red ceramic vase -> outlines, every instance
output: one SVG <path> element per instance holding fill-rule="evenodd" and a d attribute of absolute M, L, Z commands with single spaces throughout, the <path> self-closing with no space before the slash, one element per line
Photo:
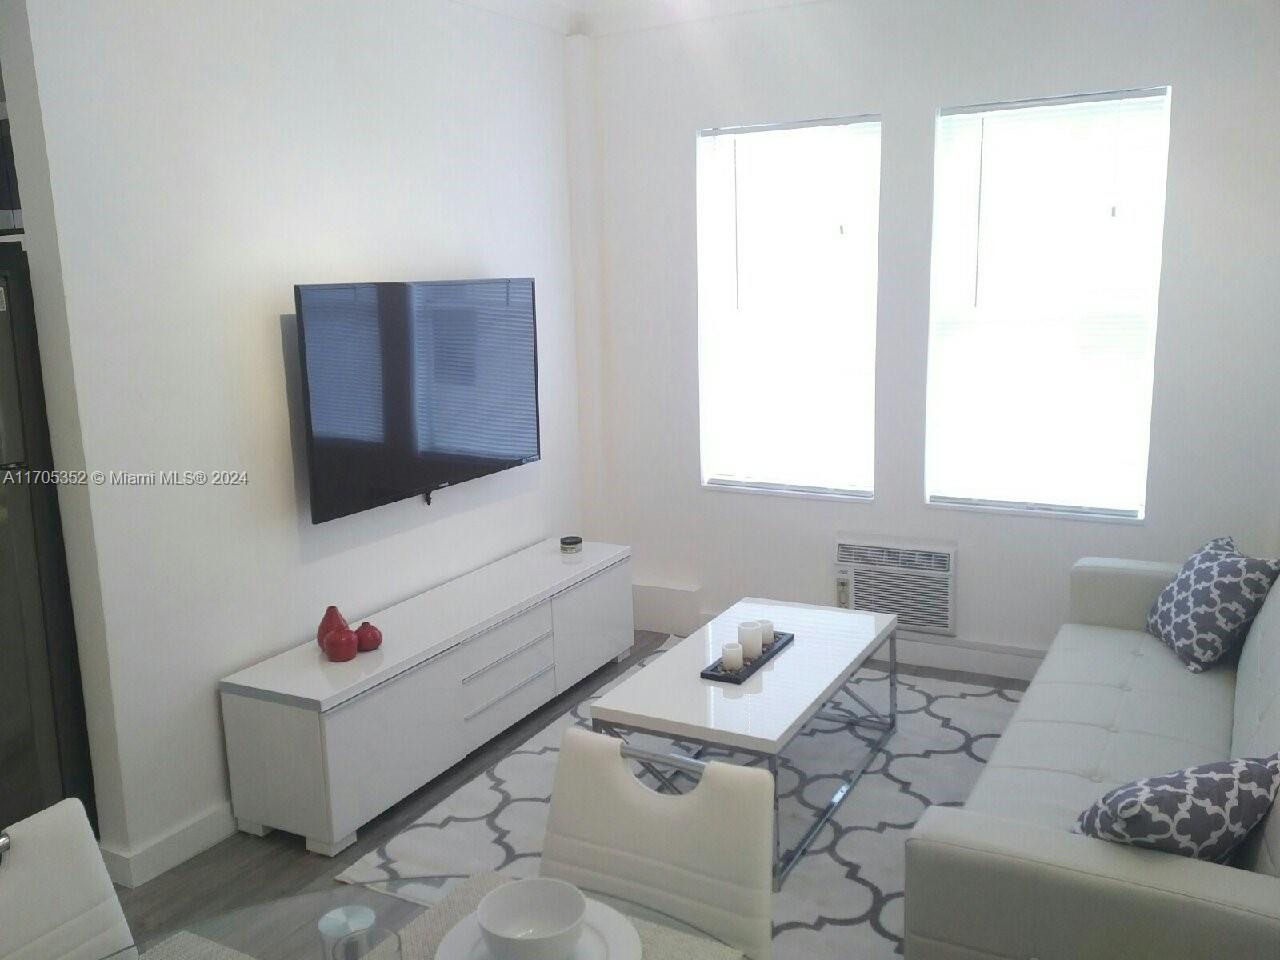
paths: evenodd
<path fill-rule="evenodd" d="M 356 632 L 347 627 L 341 627 L 326 635 L 322 642 L 322 647 L 329 660 L 335 662 L 345 662 L 354 659 L 358 650 L 358 643 Z"/>
<path fill-rule="evenodd" d="M 325 638 L 332 632 L 338 629 L 347 629 L 349 625 L 336 606 L 328 606 L 317 630 L 317 641 L 323 650 Z"/>
<path fill-rule="evenodd" d="M 382 642 L 382 635 L 380 630 L 370 622 L 363 622 L 356 631 L 359 652 L 368 652 L 378 649 Z"/>

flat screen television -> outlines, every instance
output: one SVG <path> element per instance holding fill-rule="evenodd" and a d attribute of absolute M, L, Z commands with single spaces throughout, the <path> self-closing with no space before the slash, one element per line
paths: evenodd
<path fill-rule="evenodd" d="M 299 285 L 295 287 L 307 436 L 312 521 L 319 523 L 435 490 L 540 459 L 534 282 L 526 278 L 497 280 Z"/>

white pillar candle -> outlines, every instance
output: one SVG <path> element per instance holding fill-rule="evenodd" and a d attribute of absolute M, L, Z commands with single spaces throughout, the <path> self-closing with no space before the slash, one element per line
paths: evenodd
<path fill-rule="evenodd" d="M 760 657 L 762 650 L 762 635 L 761 626 L 758 621 L 746 621 L 739 624 L 738 629 L 738 642 L 742 647 L 745 660 L 752 661 Z"/>
<path fill-rule="evenodd" d="M 762 619 L 758 621 L 761 627 L 762 639 L 763 646 L 766 648 L 773 643 L 775 636 L 774 626 L 771 620 Z"/>
<path fill-rule="evenodd" d="M 738 642 L 729 642 L 723 645 L 722 654 L 722 668 L 727 671 L 735 672 L 743 668 L 743 648 Z"/>

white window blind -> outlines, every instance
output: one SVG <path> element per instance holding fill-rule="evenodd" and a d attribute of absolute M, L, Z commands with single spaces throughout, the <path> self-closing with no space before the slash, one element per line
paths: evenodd
<path fill-rule="evenodd" d="M 880 145 L 880 123 L 872 119 L 704 133 L 698 140 L 697 165 L 700 399 L 702 480 L 707 484 L 845 494 L 870 494 L 874 478 L 874 385 Z"/>
<path fill-rule="evenodd" d="M 926 490 L 929 500 L 1133 517 L 1144 515 L 1168 140 L 1168 89 L 1148 92 L 944 112 L 937 121 L 927 414 Z"/>

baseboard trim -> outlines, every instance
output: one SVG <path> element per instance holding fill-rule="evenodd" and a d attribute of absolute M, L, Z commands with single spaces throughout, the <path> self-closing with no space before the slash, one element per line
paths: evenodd
<path fill-rule="evenodd" d="M 166 834 L 132 850 L 122 850 L 104 843 L 99 846 L 111 880 L 120 886 L 131 888 L 139 886 L 211 847 L 235 832 L 230 803 L 222 802 L 193 817 Z"/>
<path fill-rule="evenodd" d="M 1009 690 L 1023 691 L 1029 687 L 1029 681 L 991 674 L 977 673 L 965 670 L 956 670 L 937 668 L 914 664 L 899 663 L 898 673 L 900 678 L 930 678 Z M 869 664 L 879 669 L 887 669 L 887 663 L 873 659 Z"/>
<path fill-rule="evenodd" d="M 898 655 L 901 662 L 912 665 L 1022 680 L 1031 680 L 1045 655 L 1045 651 L 1021 646 L 995 644 L 952 638 L 935 637 L 900 632 L 898 638 Z"/>

